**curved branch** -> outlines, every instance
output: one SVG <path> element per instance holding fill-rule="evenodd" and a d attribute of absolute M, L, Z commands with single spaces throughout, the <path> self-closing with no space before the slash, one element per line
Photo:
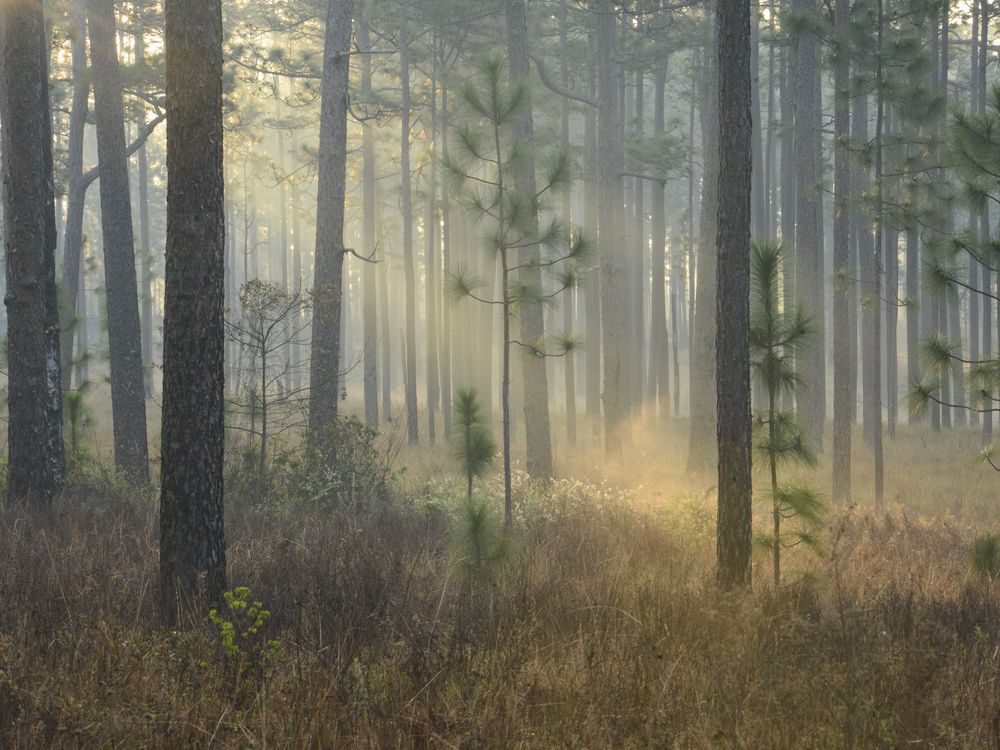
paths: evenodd
<path fill-rule="evenodd" d="M 554 92 L 566 98 L 583 103 L 595 108 L 599 106 L 596 98 L 585 93 L 572 90 L 562 86 L 553 80 L 550 76 L 543 58 L 539 55 L 529 51 L 529 56 L 535 63 L 540 77 L 544 85 Z"/>

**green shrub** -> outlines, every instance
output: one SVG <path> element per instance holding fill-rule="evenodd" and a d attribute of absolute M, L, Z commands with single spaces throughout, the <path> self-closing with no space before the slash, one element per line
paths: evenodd
<path fill-rule="evenodd" d="M 249 587 L 238 587 L 224 595 L 227 606 L 227 611 L 211 610 L 208 617 L 218 630 L 218 636 L 223 655 L 233 674 L 235 687 L 239 691 L 255 681 L 263 679 L 267 666 L 278 649 L 278 641 L 266 638 L 262 631 L 264 624 L 270 617 L 270 613 L 260 601 L 251 600 Z"/>

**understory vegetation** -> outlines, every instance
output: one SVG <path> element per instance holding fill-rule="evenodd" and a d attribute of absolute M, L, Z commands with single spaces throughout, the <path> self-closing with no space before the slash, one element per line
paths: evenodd
<path fill-rule="evenodd" d="M 64 497 L 47 516 L 5 509 L 0 529 L 0 747 L 409 747 L 995 747 L 1000 711 L 1000 592 L 996 548 L 987 535 L 992 478 L 972 466 L 952 499 L 945 496 L 934 461 L 889 479 L 902 494 L 887 515 L 874 517 L 864 508 L 832 508 L 819 539 L 821 551 L 788 550 L 782 589 L 770 587 L 767 552 L 755 558 L 755 590 L 724 594 L 713 585 L 714 499 L 712 492 L 663 477 L 654 496 L 615 477 L 536 484 L 514 472 L 514 534 L 503 535 L 503 477 L 486 475 L 468 500 L 465 479 L 440 457 L 425 454 L 390 472 L 383 490 L 357 502 L 240 502 L 241 485 L 230 482 L 227 523 L 230 595 L 211 617 L 175 631 L 156 626 L 157 522 L 152 498 L 127 494 L 108 481 Z M 917 453 L 921 436 L 902 433 L 894 450 Z M 969 462 L 958 436 L 940 461 Z M 767 530 L 771 503 L 761 496 L 755 528 Z"/>

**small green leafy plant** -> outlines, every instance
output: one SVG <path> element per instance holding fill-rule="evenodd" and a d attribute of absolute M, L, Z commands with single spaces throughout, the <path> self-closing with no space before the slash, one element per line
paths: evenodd
<path fill-rule="evenodd" d="M 277 651 L 279 643 L 275 640 L 266 638 L 261 629 L 270 616 L 270 612 L 264 608 L 261 601 L 252 600 L 249 587 L 238 587 L 223 594 L 229 611 L 223 612 L 213 608 L 209 613 L 209 618 L 218 630 L 219 642 L 227 662 L 233 670 L 236 689 L 240 690 L 253 682 L 263 679 L 267 666 Z"/>

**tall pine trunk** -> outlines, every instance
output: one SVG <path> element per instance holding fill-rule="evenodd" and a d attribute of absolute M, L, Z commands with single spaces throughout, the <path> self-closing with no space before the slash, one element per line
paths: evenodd
<path fill-rule="evenodd" d="M 526 467 L 531 477 L 546 478 L 552 475 L 553 469 L 546 361 L 544 357 L 531 356 L 527 351 L 521 354 L 524 400 L 524 419 L 527 456 Z M 512 81 L 522 81 L 530 72 L 529 49 L 527 36 L 524 0 L 507 0 L 506 11 L 509 72 Z M 519 321 L 520 325 L 519 338 L 525 345 L 544 350 L 544 305 L 539 300 L 529 299 L 520 304 Z M 520 249 L 517 264 L 524 266 L 519 273 L 519 282 L 530 287 L 541 287 L 541 270 L 533 263 L 541 258 L 540 246 L 534 245 Z M 533 160 L 528 158 L 516 177 L 518 191 L 525 195 L 534 195 L 536 190 L 535 167 Z M 523 109 L 516 135 L 523 143 L 531 143 L 534 139 L 531 101 Z"/>
<path fill-rule="evenodd" d="M 669 345 L 666 312 L 666 225 L 665 180 L 653 180 L 651 195 L 651 229 L 652 235 L 650 345 L 648 382 L 648 399 L 653 410 L 663 416 L 670 414 L 669 371 Z M 667 61 L 663 60 L 655 78 L 653 130 L 655 135 L 662 133 L 665 127 L 665 91 L 667 75 Z"/>
<path fill-rule="evenodd" d="M 328 450 L 337 448 L 327 441 L 337 418 L 341 386 L 341 362 L 344 273 L 344 227 L 349 66 L 353 5 L 351 0 L 330 0 L 326 20 L 318 166 L 316 245 L 313 292 L 312 353 L 310 372 L 309 428 L 316 445 Z"/>
<path fill-rule="evenodd" d="M 570 447 L 575 447 L 577 438 L 576 371 L 576 355 L 574 351 L 568 351 L 564 357 L 564 380 L 567 442 Z M 567 32 L 567 0 L 561 0 L 560 11 L 561 84 L 568 89 L 570 82 L 567 55 L 568 51 Z M 563 333 L 570 336 L 574 325 L 574 311 L 576 290 L 572 289 L 564 291 L 565 297 L 562 301 L 563 309 Z M 571 149 L 570 134 L 570 101 L 564 97 L 561 103 L 560 126 L 562 146 L 567 152 Z M 566 229 L 568 242 L 572 242 L 572 195 L 570 190 L 565 190 L 562 199 L 562 220 Z"/>
<path fill-rule="evenodd" d="M 430 80 L 430 143 L 431 159 L 428 169 L 427 200 L 425 230 L 425 279 L 426 377 L 428 425 L 428 438 L 431 445 L 436 443 L 436 419 L 440 397 L 438 336 L 439 270 L 440 264 L 437 255 L 438 249 L 439 221 L 437 199 L 437 162 L 438 156 L 436 152 L 437 128 L 437 86 L 436 71 L 432 70 Z"/>
<path fill-rule="evenodd" d="M 175 624 L 184 612 L 201 598 L 210 603 L 219 602 L 227 586 L 223 502 L 224 402 L 224 287 L 225 239 L 222 102 L 223 98 L 222 13 L 220 0 L 165 0 L 165 20 L 168 194 L 165 293 L 162 453 L 160 513 L 160 570 L 162 615 L 168 624 Z"/>
<path fill-rule="evenodd" d="M 717 581 L 723 589 L 749 585 L 751 573 L 752 476 L 752 435 L 749 344 L 750 308 L 751 141 L 752 137 L 749 4 L 743 0 L 718 0 L 717 21 L 719 88 L 718 274 L 717 279 L 718 302 L 716 346 L 717 368 L 718 502 L 717 537 Z"/>
<path fill-rule="evenodd" d="M 151 226 L 149 192 L 149 163 L 146 144 L 142 143 L 137 154 L 137 197 L 139 213 L 139 245 L 141 276 L 140 284 L 141 302 L 142 362 L 146 385 L 146 396 L 151 399 L 155 391 L 155 382 L 153 365 L 154 355 L 154 325 L 153 302 L 154 260 L 151 241 Z M 137 26 L 135 36 L 135 65 L 141 69 L 145 64 L 145 31 L 141 6 L 136 6 Z M 139 110 L 145 113 L 144 105 Z"/>
<path fill-rule="evenodd" d="M 400 122 L 401 130 L 400 151 L 401 203 L 403 230 L 403 252 L 405 283 L 405 346 L 404 379 L 408 442 L 412 445 L 419 443 L 419 430 L 416 373 L 416 277 L 413 253 L 413 219 L 410 159 L 410 113 L 411 104 L 409 46 L 406 28 L 401 31 L 400 48 L 400 76 L 402 89 Z"/>
<path fill-rule="evenodd" d="M 822 449 L 825 414 L 825 333 L 823 241 L 819 207 L 821 199 L 820 184 L 821 180 L 816 156 L 819 108 L 816 81 L 818 66 L 817 36 L 809 24 L 805 23 L 796 32 L 795 125 L 796 199 L 794 255 L 795 299 L 813 320 L 816 331 L 816 340 L 812 346 L 798 353 L 796 367 L 803 380 L 797 391 L 797 408 L 814 449 Z M 796 8 L 803 18 L 816 16 L 816 0 L 796 0 Z"/>
<path fill-rule="evenodd" d="M 707 472 L 716 462 L 716 399 L 713 388 L 716 378 L 715 344 L 716 338 L 716 301 L 717 241 L 719 162 L 719 134 L 716 125 L 719 119 L 719 81 L 718 56 L 706 54 L 703 64 L 701 87 L 701 126 L 703 167 L 699 233 L 696 268 L 694 328 L 691 346 L 691 414 L 688 461 L 688 472 Z M 710 49 L 715 49 L 715 25 L 710 23 L 705 35 L 711 43 Z"/>
<path fill-rule="evenodd" d="M 133 229 L 120 71 L 117 50 L 114 0 L 88 0 L 91 58 L 100 178 L 101 213 L 110 357 L 110 378 L 116 467 L 134 481 L 144 484 L 149 481 L 142 338 L 137 287 Z"/>
<path fill-rule="evenodd" d="M 376 266 L 367 262 L 362 270 L 363 278 L 363 364 L 365 420 L 368 426 L 377 427 L 379 419 L 377 345 L 378 338 L 377 315 Z M 376 252 L 375 203 L 375 164 L 376 158 L 373 128 L 370 123 L 364 123 L 362 151 L 363 233 L 363 253 L 367 255 Z M 357 35 L 359 46 L 364 54 L 360 55 L 361 73 L 361 93 L 365 104 L 370 103 L 372 96 L 372 69 L 370 37 L 367 20 L 362 18 L 359 22 Z M 383 257 L 378 260 L 384 264 L 387 260 Z"/>
<path fill-rule="evenodd" d="M 850 164 L 847 146 L 850 124 L 849 78 L 850 74 L 850 0 L 835 0 L 835 25 L 836 41 L 834 71 L 835 104 L 834 121 L 835 139 L 833 256 L 833 358 L 834 399 L 833 410 L 833 500 L 839 504 L 849 505 L 851 495 L 851 440 L 850 369 L 852 365 L 850 355 L 850 338 L 856 334 L 852 328 L 849 310 L 851 301 L 849 291 L 853 283 L 850 277 L 850 217 L 848 204 L 850 197 Z"/>
<path fill-rule="evenodd" d="M 60 355 L 62 390 L 70 390 L 71 383 L 74 342 L 84 325 L 85 316 L 80 294 L 83 263 L 83 228 L 87 187 L 84 181 L 84 142 L 89 105 L 90 81 L 86 56 L 87 32 L 84 0 L 74 0 L 72 8 L 73 34 L 71 45 L 73 88 L 70 119 L 70 130 L 67 147 L 67 214 L 63 237 L 62 286 L 64 297 L 62 306 Z"/>
<path fill-rule="evenodd" d="M 0 6 L 0 119 L 3 129 L 4 209 L 7 291 L 5 302 L 8 315 L 8 497 L 10 501 L 45 509 L 64 482 L 64 453 L 62 438 L 62 399 L 59 345 L 59 319 L 55 278 L 56 228 L 53 183 L 52 140 L 48 77 L 48 46 L 41 0 L 9 0 Z"/>

